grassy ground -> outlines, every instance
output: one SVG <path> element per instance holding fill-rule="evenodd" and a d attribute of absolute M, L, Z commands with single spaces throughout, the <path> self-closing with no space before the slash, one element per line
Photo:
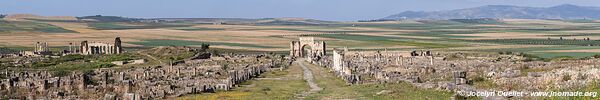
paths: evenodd
<path fill-rule="evenodd" d="M 243 83 L 238 87 L 230 91 L 221 91 L 214 93 L 205 93 L 201 94 L 182 97 L 177 99 L 184 99 L 207 100 L 212 100 L 235 99 L 260 100 L 283 100 L 296 99 L 297 95 L 309 89 L 308 85 L 306 83 L 302 78 L 302 70 L 298 65 L 293 65 L 288 69 L 281 71 L 274 71 L 265 73 L 260 76 L 264 79 L 257 80 L 255 79 Z"/>
<path fill-rule="evenodd" d="M 50 58 L 46 60 L 41 61 L 27 64 L 14 69 L 35 70 L 46 70 L 52 73 L 53 75 L 58 76 L 68 75 L 70 73 L 74 71 L 86 71 L 101 68 L 118 67 L 111 62 L 116 61 L 125 61 L 141 59 L 149 59 L 142 56 L 132 53 L 123 53 L 125 54 L 113 55 L 69 55 L 58 58 Z M 124 65 L 119 67 L 127 67 L 134 66 L 136 65 Z"/>
<path fill-rule="evenodd" d="M 376 100 L 395 100 L 399 99 L 410 100 L 435 99 L 433 100 L 449 99 L 453 94 L 449 92 L 439 91 L 434 90 L 422 89 L 416 87 L 408 83 L 397 83 L 375 84 L 370 84 L 348 85 L 340 78 L 335 76 L 325 68 L 312 65 L 308 64 L 304 64 L 309 66 L 315 77 L 317 83 L 324 90 L 309 96 L 305 99 L 323 99 L 327 100 L 332 99 L 358 99 L 365 100 L 363 99 Z M 391 93 L 377 95 L 378 92 L 385 91 L 383 90 L 392 91 Z"/>

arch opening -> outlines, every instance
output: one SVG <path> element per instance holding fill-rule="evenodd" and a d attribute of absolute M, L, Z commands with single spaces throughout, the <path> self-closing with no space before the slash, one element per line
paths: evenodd
<path fill-rule="evenodd" d="M 301 47 L 302 52 L 301 50 L 302 54 L 301 53 L 302 56 L 300 57 L 305 57 L 306 58 L 311 56 L 312 52 L 312 47 L 310 45 L 306 44 Z"/>

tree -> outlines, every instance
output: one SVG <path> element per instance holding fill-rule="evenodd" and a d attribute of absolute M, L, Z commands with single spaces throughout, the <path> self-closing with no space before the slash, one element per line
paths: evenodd
<path fill-rule="evenodd" d="M 205 51 L 210 48 L 208 47 L 211 45 L 204 43 L 202 43 L 201 46 L 201 51 Z"/>

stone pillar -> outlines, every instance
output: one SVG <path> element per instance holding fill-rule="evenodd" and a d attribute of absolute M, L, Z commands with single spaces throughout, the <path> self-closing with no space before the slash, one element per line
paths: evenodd
<path fill-rule="evenodd" d="M 326 45 L 325 41 L 321 41 L 322 53 L 320 56 L 325 56 L 326 54 Z"/>
<path fill-rule="evenodd" d="M 125 75 L 124 72 L 119 72 L 119 76 L 118 77 L 119 81 L 123 81 L 125 79 Z M 136 75 L 137 75 L 137 74 L 136 73 Z"/>
<path fill-rule="evenodd" d="M 114 51 L 115 53 L 115 49 L 114 45 L 110 45 L 112 46 L 109 46 L 109 54 L 115 54 Z"/>
<path fill-rule="evenodd" d="M 404 61 L 403 58 L 405 57 L 399 57 L 400 59 L 400 65 L 403 65 Z"/>
<path fill-rule="evenodd" d="M 89 46 L 88 49 L 90 49 L 86 52 L 89 52 L 86 54 L 94 54 L 96 49 L 96 47 L 94 46 Z"/>
<path fill-rule="evenodd" d="M 289 53 L 290 57 L 295 57 L 298 55 L 295 55 L 296 51 L 295 46 L 295 41 L 291 41 L 290 44 L 290 55 Z"/>
<path fill-rule="evenodd" d="M 89 49 L 90 49 L 88 45 L 88 41 L 82 41 L 80 45 L 80 53 L 84 55 L 88 55 L 89 53 Z"/>
<path fill-rule="evenodd" d="M 103 50 L 102 54 L 108 54 L 108 45 L 104 45 L 106 46 L 103 46 Z"/>
<path fill-rule="evenodd" d="M 73 53 L 72 44 L 74 43 L 69 43 L 69 53 Z"/>
<path fill-rule="evenodd" d="M 180 75 L 180 70 L 181 72 L 180 68 L 177 68 L 177 72 L 176 73 L 179 78 Z"/>
<path fill-rule="evenodd" d="M 434 64 L 434 59 L 433 61 L 434 57 L 433 56 L 429 56 L 430 58 L 430 65 L 433 66 Z"/>
<path fill-rule="evenodd" d="M 105 45 L 107 46 L 104 46 L 104 50 L 103 54 L 110 54 L 109 51 L 110 53 L 109 45 Z"/>
<path fill-rule="evenodd" d="M 98 46 L 98 54 L 103 54 L 104 50 L 104 46 Z"/>
<path fill-rule="evenodd" d="M 396 60 L 396 65 L 400 65 L 399 62 L 400 57 L 398 56 Z"/>
<path fill-rule="evenodd" d="M 105 51 L 106 53 L 106 46 L 102 45 L 104 46 L 100 46 L 100 51 L 98 51 L 98 54 L 104 54 Z"/>
<path fill-rule="evenodd" d="M 197 67 L 194 66 L 193 71 L 193 76 L 197 75 Z"/>
<path fill-rule="evenodd" d="M 116 47 L 112 50 L 116 51 L 113 53 L 117 54 L 121 54 L 123 51 L 121 44 L 121 40 L 120 37 L 116 37 L 115 40 L 114 47 Z"/>

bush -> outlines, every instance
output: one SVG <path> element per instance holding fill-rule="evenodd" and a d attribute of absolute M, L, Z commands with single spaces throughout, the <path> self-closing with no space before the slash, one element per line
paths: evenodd
<path fill-rule="evenodd" d="M 573 60 L 577 58 L 570 56 L 557 56 L 559 57 L 555 57 L 548 59 L 543 60 L 546 61 L 560 61 L 569 60 Z"/>
<path fill-rule="evenodd" d="M 271 89 L 267 87 L 265 87 L 260 90 L 264 91 L 270 91 Z"/>
<path fill-rule="evenodd" d="M 44 61 L 40 62 L 34 62 L 30 64 L 30 67 L 39 68 L 44 67 L 53 66 L 57 64 L 56 62 L 51 62 Z"/>
<path fill-rule="evenodd" d="M 204 43 L 201 44 L 201 49 L 199 49 L 203 52 L 204 52 L 209 49 L 209 46 L 211 45 Z"/>
<path fill-rule="evenodd" d="M 600 58 L 600 54 L 596 54 L 596 55 L 591 56 L 594 58 Z"/>
<path fill-rule="evenodd" d="M 517 56 L 520 56 L 525 57 L 525 61 L 524 59 L 525 62 L 534 61 L 544 60 L 545 62 L 546 59 L 535 55 L 524 53 L 518 53 Z"/>
<path fill-rule="evenodd" d="M 571 75 L 565 74 L 564 76 L 563 74 L 562 80 L 565 81 L 571 80 Z"/>
<path fill-rule="evenodd" d="M 513 53 L 514 52 L 507 51 L 502 51 L 497 53 L 499 54 L 503 55 L 501 54 L 512 55 Z"/>
<path fill-rule="evenodd" d="M 72 73 L 70 71 L 62 70 L 58 70 L 60 71 L 55 71 L 51 74 L 56 77 L 68 76 L 68 75 Z"/>

